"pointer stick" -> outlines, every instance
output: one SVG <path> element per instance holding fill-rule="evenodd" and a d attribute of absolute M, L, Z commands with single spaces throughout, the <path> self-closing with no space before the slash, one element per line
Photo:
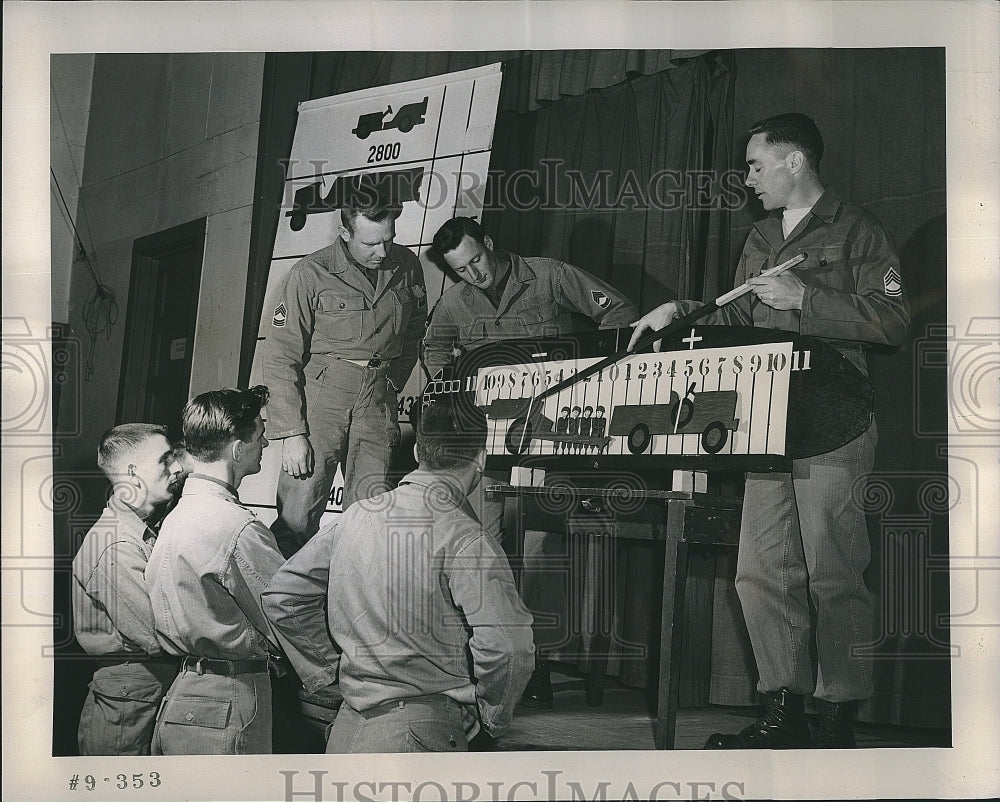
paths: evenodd
<path fill-rule="evenodd" d="M 662 329 L 650 332 L 638 340 L 633 351 L 624 350 L 603 359 L 548 388 L 544 391 L 532 397 L 531 406 L 608 367 L 628 355 L 657 341 L 684 329 L 712 312 L 744 294 L 751 289 L 748 281 L 705 305 L 678 319 Z M 777 275 L 799 264 L 807 258 L 806 252 L 801 252 L 794 257 L 761 273 L 760 277 Z"/>

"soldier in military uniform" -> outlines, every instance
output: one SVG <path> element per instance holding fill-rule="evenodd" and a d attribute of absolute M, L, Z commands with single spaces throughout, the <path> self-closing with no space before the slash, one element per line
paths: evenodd
<path fill-rule="evenodd" d="M 872 695 L 871 664 L 862 647 L 872 641 L 872 599 L 862 577 L 871 555 L 864 512 L 852 501 L 852 492 L 872 469 L 877 432 L 874 421 L 857 439 L 829 453 L 794 461 L 791 473 L 747 474 L 736 583 L 753 648 L 765 702 L 764 716 L 738 734 L 712 734 L 705 748 L 854 747 L 853 719 L 858 702 Z M 907 337 L 909 320 L 898 257 L 886 231 L 869 211 L 843 203 L 833 190 L 824 187 L 817 172 L 824 144 L 814 121 L 802 114 L 784 114 L 755 123 L 745 152 L 749 170 L 746 185 L 753 189 L 770 215 L 756 223 L 743 249 L 735 279 L 737 285 L 748 282 L 752 291 L 708 316 L 710 323 L 785 329 L 827 339 L 866 375 L 865 343 L 900 345 Z M 672 300 L 639 319 L 630 348 L 645 331 L 659 329 L 698 306 L 696 302 Z M 808 256 L 797 268 L 776 276 L 762 277 L 761 272 L 801 252 Z M 821 714 L 813 735 L 802 712 L 807 693 L 818 701 Z M 814 680 L 810 636 L 815 637 L 818 671 Z M 817 612 L 815 629 L 810 621 L 810 601 Z"/>
<path fill-rule="evenodd" d="M 189 401 L 181 415 L 190 471 L 180 501 L 165 519 L 145 571 L 145 582 L 152 606 L 157 638 L 168 653 L 182 657 L 180 668 L 159 710 L 151 748 L 152 754 L 259 754 L 272 752 L 272 697 L 269 670 L 279 649 L 261 608 L 260 595 L 283 561 L 271 531 L 239 500 L 238 489 L 243 478 L 259 472 L 263 450 L 268 444 L 260 411 L 267 400 L 267 387 L 239 390 L 229 389 L 206 392 Z"/>
<path fill-rule="evenodd" d="M 102 516 L 89 531 L 73 561 L 73 620 L 76 639 L 87 653 L 96 657 L 99 665 L 92 678 L 81 715 L 78 735 L 81 756 L 149 755 L 157 711 L 163 697 L 177 673 L 178 659 L 165 653 L 156 636 L 153 613 L 143 575 L 156 538 L 153 521 L 159 511 L 171 501 L 181 471 L 164 426 L 136 423 L 118 425 L 103 434 L 98 449 L 98 465 L 112 483 L 112 492 Z"/>
<path fill-rule="evenodd" d="M 468 351 L 506 339 L 556 336 L 573 331 L 572 312 L 583 314 L 603 328 L 625 327 L 638 315 L 632 302 L 608 284 L 581 269 L 560 260 L 541 257 L 524 257 L 498 249 L 479 222 L 467 217 L 457 217 L 445 223 L 433 237 L 435 250 L 463 281 L 445 291 L 435 307 L 423 343 L 423 362 L 432 377 L 452 362 L 456 351 Z M 536 669 L 521 701 L 526 706 L 547 708 L 553 705 L 546 650 L 555 648 L 566 639 L 567 595 L 564 576 L 545 571 L 545 553 L 566 553 L 557 533 L 525 532 L 522 596 L 536 618 L 535 637 L 539 651 Z M 499 538 L 503 504 L 486 500 L 481 487 L 470 501 L 489 533 Z M 567 434 L 575 434 L 580 410 L 576 408 L 574 417 L 567 418 Z M 537 620 L 557 621 L 557 627 L 543 628 Z"/>
<path fill-rule="evenodd" d="M 333 244 L 298 261 L 282 283 L 264 351 L 263 376 L 272 393 L 267 412 L 270 437 L 281 441 L 282 466 L 277 489 L 278 518 L 271 527 L 285 556 L 292 554 L 316 532 L 333 483 L 338 464 L 346 456 L 343 506 L 383 491 L 392 447 L 399 442 L 397 396 L 412 371 L 425 325 L 427 308 L 423 274 L 416 256 L 407 248 L 394 244 L 396 211 L 358 195 L 341 210 L 340 236 Z"/>

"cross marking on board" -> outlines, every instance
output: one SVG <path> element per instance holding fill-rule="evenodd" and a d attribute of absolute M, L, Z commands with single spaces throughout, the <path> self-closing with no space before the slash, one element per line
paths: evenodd
<path fill-rule="evenodd" d="M 695 330 L 693 327 L 689 336 L 681 340 L 682 342 L 689 343 L 689 350 L 693 350 L 695 346 L 695 343 L 704 339 L 700 336 L 695 336 Z"/>

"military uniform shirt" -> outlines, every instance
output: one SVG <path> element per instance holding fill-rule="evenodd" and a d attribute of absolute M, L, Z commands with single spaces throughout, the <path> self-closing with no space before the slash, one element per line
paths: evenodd
<path fill-rule="evenodd" d="M 806 287 L 801 310 L 776 310 L 748 293 L 709 315 L 707 322 L 789 330 L 826 339 L 846 353 L 858 354 L 857 343 L 901 344 L 908 334 L 909 316 L 897 254 L 885 230 L 875 217 L 862 208 L 842 203 L 834 191 L 828 188 L 786 239 L 782 234 L 780 210 L 755 223 L 744 247 L 734 281 L 737 286 L 803 251 L 808 255 L 804 262 L 791 269 Z M 682 315 L 697 307 L 698 303 L 682 301 L 678 303 Z"/>
<path fill-rule="evenodd" d="M 465 282 L 453 286 L 444 292 L 434 309 L 423 343 L 423 362 L 431 376 L 452 362 L 455 348 L 470 350 L 501 340 L 531 337 L 553 337 L 573 330 L 571 313 L 576 312 L 594 320 L 603 328 L 623 328 L 638 317 L 636 308 L 626 297 L 606 283 L 579 268 L 556 259 L 540 257 L 522 257 L 516 254 L 497 251 L 498 259 L 508 258 L 511 263 L 510 275 L 498 307 L 494 307 L 483 291 Z"/>
<path fill-rule="evenodd" d="M 187 477 L 180 501 L 164 521 L 145 574 L 159 639 L 168 653 L 216 659 L 240 660 L 263 657 L 278 650 L 260 605 L 260 594 L 284 560 L 269 529 L 223 484 L 195 472 Z"/>
<path fill-rule="evenodd" d="M 387 254 L 375 287 L 349 255 L 341 239 L 297 262 L 282 283 L 264 348 L 263 379 L 271 394 L 267 410 L 269 437 L 276 439 L 308 433 L 303 381 L 314 379 L 336 359 L 369 360 L 373 358 L 390 361 L 387 376 L 397 390 L 402 388 L 415 364 L 427 314 L 426 292 L 422 270 L 416 256 L 409 249 L 394 244 Z"/>
<path fill-rule="evenodd" d="M 89 531 L 73 561 L 73 597 L 74 629 L 77 640 L 87 653 L 95 655 L 124 654 L 162 655 L 163 651 L 156 637 L 153 614 L 144 579 L 144 571 L 156 539 L 154 534 L 132 509 L 113 495 L 101 517 Z"/>

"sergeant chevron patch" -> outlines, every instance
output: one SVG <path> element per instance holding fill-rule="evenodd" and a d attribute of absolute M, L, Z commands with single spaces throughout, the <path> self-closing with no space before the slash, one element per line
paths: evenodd
<path fill-rule="evenodd" d="M 275 309 L 273 314 L 272 325 L 275 327 L 283 327 L 286 325 L 287 315 L 287 310 L 283 301 Z"/>
<path fill-rule="evenodd" d="M 592 291 L 592 297 L 594 301 L 600 308 L 605 309 L 611 305 L 611 299 L 600 290 Z"/>
<path fill-rule="evenodd" d="M 883 279 L 885 294 L 890 297 L 898 297 L 902 295 L 902 290 L 901 277 L 892 266 L 885 274 Z"/>

